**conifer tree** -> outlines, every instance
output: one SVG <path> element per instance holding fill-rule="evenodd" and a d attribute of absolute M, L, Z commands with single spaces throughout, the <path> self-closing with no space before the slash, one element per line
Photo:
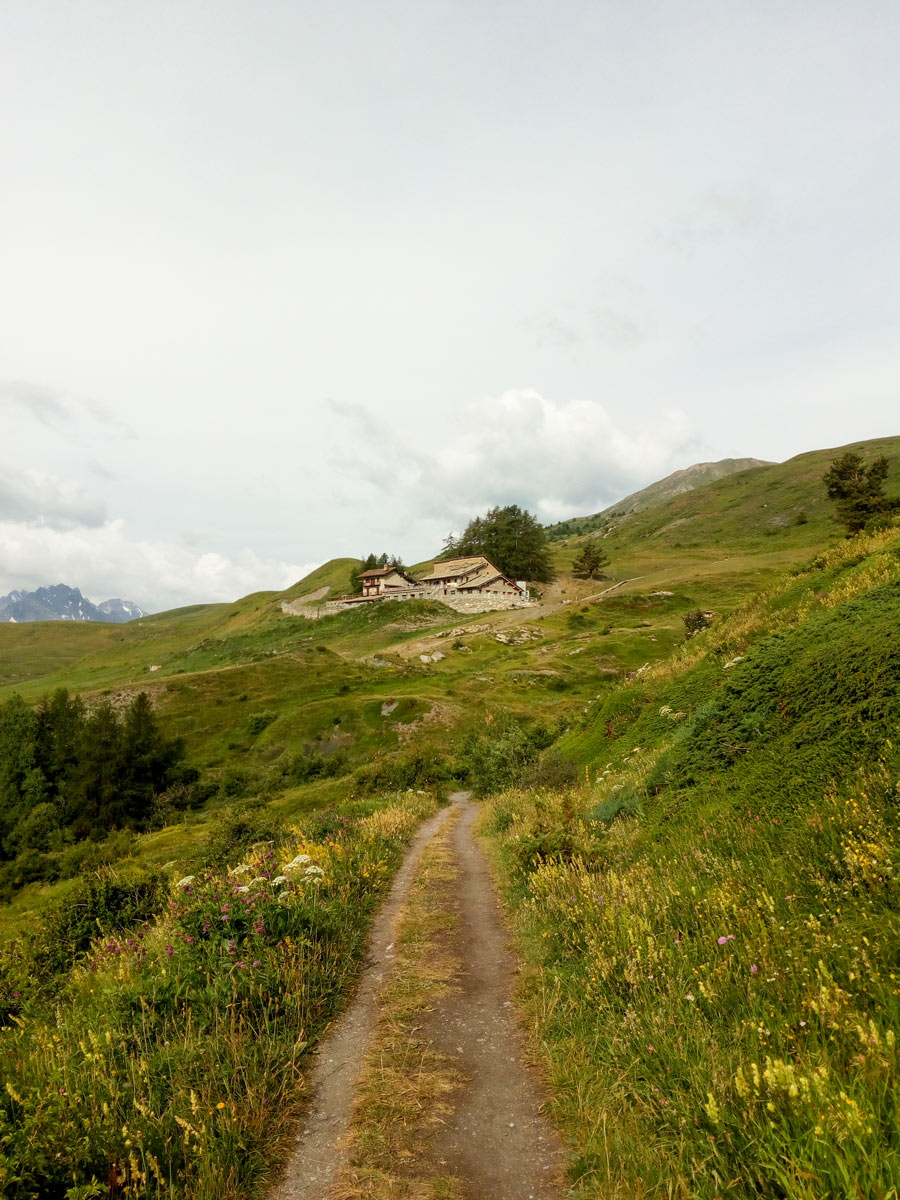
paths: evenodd
<path fill-rule="evenodd" d="M 573 564 L 572 573 L 576 578 L 587 579 L 598 579 L 603 577 L 603 569 L 609 565 L 609 558 L 598 538 L 590 538 L 584 544 L 580 553 L 576 558 Z"/>
<path fill-rule="evenodd" d="M 459 537 L 451 536 L 446 539 L 441 559 L 483 555 L 508 578 L 530 580 L 536 582 L 549 582 L 554 576 L 552 560 L 545 532 L 534 516 L 516 505 L 491 508 L 484 516 L 474 518 Z"/>
<path fill-rule="evenodd" d="M 892 512 L 900 506 L 900 500 L 885 496 L 883 488 L 888 472 L 888 460 L 883 456 L 876 458 L 867 467 L 861 455 L 849 452 L 831 462 L 830 468 L 823 477 L 828 497 L 836 502 L 836 514 L 850 536 L 862 530 L 873 521 L 887 520 Z"/>

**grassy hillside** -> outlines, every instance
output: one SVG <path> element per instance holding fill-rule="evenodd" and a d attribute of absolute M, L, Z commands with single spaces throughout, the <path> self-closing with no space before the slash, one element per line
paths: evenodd
<path fill-rule="evenodd" d="M 281 593 L 259 592 L 231 604 L 196 605 L 121 625 L 0 625 L 0 704 L 17 693 L 29 702 L 65 686 L 94 706 L 106 700 L 119 708 L 145 690 L 165 735 L 184 738 L 188 763 L 200 773 L 201 808 L 162 806 L 149 828 L 28 854 L 32 880 L 0 909 L 0 1008 L 25 1022 L 3 1035 L 16 1038 L 5 1101 L 0 1093 L 0 1179 L 8 1191 L 26 1146 L 32 1174 L 11 1196 L 39 1195 L 35 1179 L 58 1179 L 61 1157 L 55 1146 L 84 1146 L 76 1184 L 89 1188 L 111 1153 L 137 1195 L 246 1196 L 276 1151 L 268 1128 L 287 1128 L 291 1082 L 314 1031 L 322 1027 L 350 983 L 366 920 L 417 818 L 460 783 L 488 790 L 526 776 L 530 786 L 493 806 L 492 826 L 534 962 L 534 1016 L 558 1083 L 560 1119 L 570 1124 L 582 1194 L 719 1195 L 704 1183 L 740 1175 L 739 1156 L 761 1195 L 825 1195 L 835 1176 L 835 1138 L 865 1194 L 878 1195 L 894 1160 L 883 1104 L 893 1070 L 886 963 L 894 931 L 893 836 L 899 558 L 893 537 L 845 541 L 822 494 L 821 476 L 836 450 L 732 476 L 625 519 L 605 539 L 612 559 L 610 581 L 575 581 L 566 573 L 580 538 L 554 543 L 561 573 L 536 610 L 463 616 L 431 601 L 365 606 L 317 621 L 284 614 L 282 601 L 343 593 L 356 560 L 338 559 Z M 255 919 L 211 946 L 167 907 L 178 879 L 196 875 L 203 905 L 215 891 L 242 894 L 226 869 L 241 860 L 258 865 Z M 327 874 L 323 911 L 298 884 L 283 913 L 260 882 L 268 868 L 256 851 L 304 852 Z M 826 1133 L 805 1130 L 797 1173 L 787 1173 L 762 1105 L 772 1102 L 780 1121 L 797 1093 L 814 1096 Z M 178 1129 L 194 1128 L 176 1178 L 154 1193 L 148 1182 Z M 819 1069 L 857 1105 L 846 1135 Z M 866 445 L 865 452 L 894 454 L 890 490 L 899 491 L 900 438 Z M 683 616 L 696 608 L 713 612 L 711 629 L 687 640 Z M 136 1082 L 143 1060 L 160 1080 L 149 1108 Z M 234 1017 L 220 1043 L 209 1035 L 220 1001 Z M 91 1095 L 91 1111 L 43 1097 Z M 788 1042 L 809 1042 L 818 1058 L 793 1057 Z M 87 1029 L 109 1032 L 107 1049 L 92 1046 Z M 53 1022 L 61 998 L 71 1018 L 58 1030 Z M 827 1015 L 807 983 L 826 990 Z M 138 1154 L 134 1130 L 156 1148 Z"/>
<path fill-rule="evenodd" d="M 593 530 L 606 530 L 604 545 L 614 563 L 622 559 L 650 561 L 681 551 L 711 557 L 719 554 L 788 552 L 799 554 L 843 534 L 821 481 L 831 461 L 848 450 L 860 453 L 868 460 L 883 454 L 889 459 L 891 469 L 886 488 L 889 494 L 900 494 L 900 437 L 881 439 L 803 454 L 781 463 L 741 471 L 638 512 L 619 518 L 601 514 L 578 522 L 585 536 Z"/>
<path fill-rule="evenodd" d="M 666 503 L 682 493 L 698 488 L 736 472 L 772 465 L 762 460 L 751 458 L 725 459 L 710 463 L 699 463 L 674 472 L 665 478 L 629 495 L 598 513 L 585 517 L 576 517 L 547 527 L 548 536 L 552 540 L 581 535 L 591 530 L 603 527 L 614 518 L 619 518 L 644 509 Z"/>
<path fill-rule="evenodd" d="M 897 796 L 900 789 L 900 537 L 895 532 L 841 543 L 593 705 L 559 747 L 583 764 L 589 783 L 568 791 L 511 792 L 494 802 L 487 817 L 534 972 L 528 998 L 556 1087 L 557 1115 L 576 1145 L 571 1171 L 578 1196 L 895 1196 L 900 1182 L 900 1131 L 897 1120 L 900 910 Z"/>

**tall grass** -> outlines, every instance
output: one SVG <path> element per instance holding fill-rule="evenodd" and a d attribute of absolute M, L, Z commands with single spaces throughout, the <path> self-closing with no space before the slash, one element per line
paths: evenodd
<path fill-rule="evenodd" d="M 281 1144 L 304 1098 L 300 1067 L 305 1053 L 334 1013 L 356 969 L 370 913 L 386 885 L 415 825 L 435 806 L 430 796 L 409 794 L 320 843 L 298 833 L 281 846 L 265 846 L 245 864 L 184 879 L 175 886 L 165 914 L 131 933 L 101 938 L 66 980 L 55 1002 L 24 997 L 22 1011 L 0 1030 L 0 1194 L 13 1200 L 120 1196 L 222 1199 L 251 1196 L 278 1158 Z"/>
<path fill-rule="evenodd" d="M 697 813 L 685 819 L 667 844 L 646 845 L 640 819 L 620 819 L 604 834 L 572 815 L 596 799 L 594 789 L 573 795 L 509 794 L 492 802 L 485 819 L 496 840 L 529 956 L 539 964 L 526 1000 L 553 1073 L 556 1115 L 578 1146 L 571 1170 L 581 1196 L 766 1196 L 818 1200 L 823 1196 L 895 1198 L 900 1181 L 897 1028 L 900 1011 L 897 802 L 899 783 L 882 768 L 875 768 L 850 794 L 829 793 L 804 820 L 805 837 L 783 850 L 778 821 L 750 811 L 721 819 Z M 561 828 L 568 830 L 568 845 L 541 850 Z"/>
<path fill-rule="evenodd" d="M 900 1193 L 900 1062 L 895 1038 L 900 1016 L 900 759 L 895 734 L 900 726 L 900 567 L 894 535 L 842 546 L 809 568 L 818 585 L 814 595 L 803 577 L 739 614 L 711 645 L 600 707 L 594 742 L 608 762 L 587 765 L 585 786 L 564 792 L 521 790 L 494 798 L 484 815 L 533 971 L 526 974 L 526 1003 L 553 1077 L 555 1115 L 572 1139 L 575 1194 L 586 1197 L 642 1197 L 896 1200 Z M 743 657 L 724 672 L 720 659 L 737 645 Z"/>

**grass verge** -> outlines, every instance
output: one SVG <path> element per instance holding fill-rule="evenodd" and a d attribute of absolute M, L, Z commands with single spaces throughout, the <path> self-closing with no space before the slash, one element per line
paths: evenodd
<path fill-rule="evenodd" d="M 417 824 L 436 809 L 433 797 L 409 793 L 319 842 L 297 834 L 279 845 L 266 844 L 237 868 L 208 871 L 179 881 L 162 916 L 127 935 L 103 937 L 65 979 L 53 999 L 24 997 L 21 1009 L 0 1032 L 0 1194 L 12 1200 L 87 1200 L 92 1197 L 148 1197 L 176 1200 L 235 1200 L 253 1195 L 278 1154 L 304 1096 L 301 1068 L 306 1053 L 340 1006 L 357 969 L 371 913 L 383 893 Z"/>
<path fill-rule="evenodd" d="M 446 1056 L 439 1054 L 422 1034 L 423 1018 L 452 987 L 460 966 L 449 940 L 458 919 L 458 904 L 453 893 L 457 872 L 449 846 L 450 827 L 457 817 L 454 813 L 440 834 L 424 851 L 419 875 L 395 927 L 396 961 L 394 973 L 383 991 L 375 1033 L 364 1067 L 350 1135 L 350 1163 L 334 1195 L 336 1200 L 459 1200 L 459 1183 L 429 1157 L 428 1138 L 448 1111 L 447 1101 L 462 1080 Z"/>

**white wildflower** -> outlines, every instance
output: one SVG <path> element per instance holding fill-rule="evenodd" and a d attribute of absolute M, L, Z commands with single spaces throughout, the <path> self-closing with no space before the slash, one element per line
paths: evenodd
<path fill-rule="evenodd" d="M 285 875 L 280 875 L 271 880 L 272 887 L 283 885 L 289 882 Z"/>
<path fill-rule="evenodd" d="M 235 889 L 237 893 L 249 893 L 249 888 L 246 884 Z"/>
<path fill-rule="evenodd" d="M 252 881 L 251 879 L 249 887 L 253 887 L 262 884 L 266 883 L 268 881 L 262 876 L 256 876 Z"/>
<path fill-rule="evenodd" d="M 317 865 L 312 865 L 307 867 L 304 873 L 308 876 L 317 876 L 319 877 L 324 876 L 324 870 Z"/>
<path fill-rule="evenodd" d="M 193 883 L 196 877 L 193 875 L 188 875 L 183 878 L 177 882 L 175 886 L 178 888 L 182 888 L 188 886 Z"/>
<path fill-rule="evenodd" d="M 286 872 L 298 869 L 298 868 L 307 864 L 311 863 L 312 859 L 309 855 L 301 853 L 297 855 L 288 863 L 284 866 L 283 870 Z"/>
<path fill-rule="evenodd" d="M 251 871 L 252 867 L 248 864 L 242 864 L 237 866 L 230 871 L 230 875 L 236 875 L 245 874 Z"/>

